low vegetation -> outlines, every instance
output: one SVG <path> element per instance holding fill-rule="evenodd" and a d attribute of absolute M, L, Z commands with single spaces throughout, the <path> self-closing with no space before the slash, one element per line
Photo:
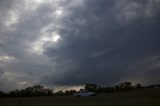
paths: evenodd
<path fill-rule="evenodd" d="M 11 91 L 7 93 L 0 91 L 0 97 L 27 97 L 44 96 L 62 96 L 73 95 L 75 93 L 80 92 L 85 90 L 88 91 L 94 92 L 98 94 L 105 93 L 123 92 L 132 91 L 139 89 L 156 88 L 160 88 L 160 85 L 153 85 L 147 86 L 143 86 L 140 84 L 136 84 L 134 85 L 130 82 L 123 82 L 125 83 L 121 83 L 112 87 L 102 87 L 95 84 L 88 84 L 90 83 L 85 84 L 85 85 L 84 89 L 80 89 L 79 91 L 73 90 L 67 90 L 63 92 L 64 91 L 53 92 L 53 89 L 46 88 L 40 85 L 35 85 L 31 87 L 28 87 L 24 89 L 18 90 L 19 89 Z"/>

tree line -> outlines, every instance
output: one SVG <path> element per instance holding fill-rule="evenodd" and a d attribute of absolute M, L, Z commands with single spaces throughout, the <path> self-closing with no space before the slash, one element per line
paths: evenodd
<path fill-rule="evenodd" d="M 84 89 L 80 89 L 79 91 L 73 90 L 68 90 L 64 91 L 52 92 L 55 90 L 47 88 L 46 88 L 43 86 L 39 85 L 35 85 L 31 87 L 28 87 L 24 89 L 18 90 L 18 89 L 11 91 L 7 93 L 0 91 L 0 97 L 25 97 L 42 96 L 59 96 L 74 95 L 72 94 L 76 93 L 86 90 L 84 91 L 88 91 L 98 93 L 105 93 L 122 92 L 129 91 L 138 89 L 147 88 L 160 88 L 160 85 L 153 85 L 147 86 L 143 86 L 140 84 L 136 84 L 134 85 L 130 82 L 122 82 L 124 83 L 119 83 L 119 84 L 112 87 L 104 87 L 94 84 L 86 83 L 84 87 Z"/>

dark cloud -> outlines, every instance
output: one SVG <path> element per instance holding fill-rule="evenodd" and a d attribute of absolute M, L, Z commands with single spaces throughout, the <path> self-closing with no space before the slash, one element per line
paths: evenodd
<path fill-rule="evenodd" d="M 4 73 L 4 72 L 1 68 L 0 70 L 0 75 L 1 77 Z"/>
<path fill-rule="evenodd" d="M 105 84 L 111 84 L 116 83 L 123 80 L 129 80 L 130 77 L 134 77 L 132 80 L 136 79 L 141 81 L 141 78 L 136 78 L 128 68 L 133 66 L 137 61 L 142 60 L 149 57 L 149 56 L 156 55 L 160 52 L 159 47 L 159 39 L 160 41 L 159 32 L 159 17 L 158 13 L 159 9 L 158 7 L 159 1 L 149 2 L 151 1 L 145 1 L 139 2 L 135 0 L 133 1 L 128 1 L 124 0 L 120 5 L 118 1 L 110 1 L 103 0 L 99 1 L 86 1 L 83 8 L 81 7 L 77 7 L 71 8 L 72 14 L 62 19 L 63 27 L 60 31 L 63 38 L 63 44 L 56 50 L 51 47 L 46 50 L 46 54 L 52 58 L 59 57 L 57 61 L 62 59 L 62 62 L 70 60 L 74 61 L 77 64 L 76 69 L 71 67 L 70 71 L 65 73 L 62 72 L 58 80 L 54 80 L 56 74 L 51 75 L 49 80 L 53 83 L 64 85 L 68 85 L 81 84 L 88 82 L 98 83 Z M 153 77 L 144 77 L 149 75 L 145 72 L 142 76 L 149 80 L 156 81 Z M 138 73 L 144 72 L 147 68 L 141 69 L 137 66 L 137 70 L 133 70 Z M 133 13 L 137 16 L 126 16 Z M 125 13 L 119 14 L 126 8 Z M 147 10 L 155 13 L 146 13 Z M 68 65 L 73 65 L 74 67 L 74 63 L 68 63 Z M 67 69 L 64 65 L 63 70 Z M 141 11 L 137 10 L 141 9 Z"/>
<path fill-rule="evenodd" d="M 5 90 L 9 90 L 9 85 L 13 85 L 10 89 L 20 88 L 34 84 L 44 84 L 50 86 L 54 85 L 61 86 L 68 86 L 81 85 L 88 82 L 107 85 L 111 85 L 123 81 L 128 80 L 136 82 L 140 82 L 144 84 L 155 83 L 159 82 L 158 78 L 159 76 L 159 59 L 160 53 L 159 44 L 160 36 L 159 38 L 160 16 L 160 0 L 120 0 L 122 1 L 114 0 L 60 0 L 59 2 L 56 0 L 51 2 L 47 0 L 45 2 L 39 3 L 34 0 L 30 2 L 27 0 L 23 0 L 20 2 L 16 0 L 1 0 L 0 5 L 0 79 L 1 89 Z M 56 36 L 60 37 L 57 41 L 54 37 Z"/>

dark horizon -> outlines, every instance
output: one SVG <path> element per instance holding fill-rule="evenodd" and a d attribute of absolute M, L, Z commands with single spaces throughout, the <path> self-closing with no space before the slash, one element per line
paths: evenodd
<path fill-rule="evenodd" d="M 64 89 L 54 89 L 54 87 L 52 88 L 42 85 L 37 85 L 29 86 L 24 88 L 11 90 L 9 91 L 1 91 L 0 89 L 0 97 L 30 97 L 35 96 L 37 95 L 34 95 L 35 93 L 38 94 L 37 96 L 59 96 L 71 95 L 75 93 L 86 91 L 87 92 L 95 92 L 97 94 L 111 93 L 118 92 L 126 92 L 139 90 L 143 91 L 148 89 L 149 90 L 159 90 L 160 86 L 160 84 L 157 84 L 143 85 L 139 83 L 134 83 L 127 81 L 126 82 L 122 82 L 115 84 L 117 85 L 108 86 L 100 85 L 93 83 L 85 83 L 81 88 L 77 88 L 71 87 L 67 89 L 63 88 Z"/>

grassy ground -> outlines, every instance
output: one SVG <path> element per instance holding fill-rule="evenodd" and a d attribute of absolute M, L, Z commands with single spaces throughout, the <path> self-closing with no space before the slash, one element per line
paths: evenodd
<path fill-rule="evenodd" d="M 96 96 L 92 97 L 71 97 L 67 96 L 59 97 L 43 97 L 17 98 L 0 98 L 0 106 L 160 106 L 160 89 L 155 89 L 153 90 L 141 90 L 126 92 L 114 93 L 104 94 L 100 94 Z"/>

